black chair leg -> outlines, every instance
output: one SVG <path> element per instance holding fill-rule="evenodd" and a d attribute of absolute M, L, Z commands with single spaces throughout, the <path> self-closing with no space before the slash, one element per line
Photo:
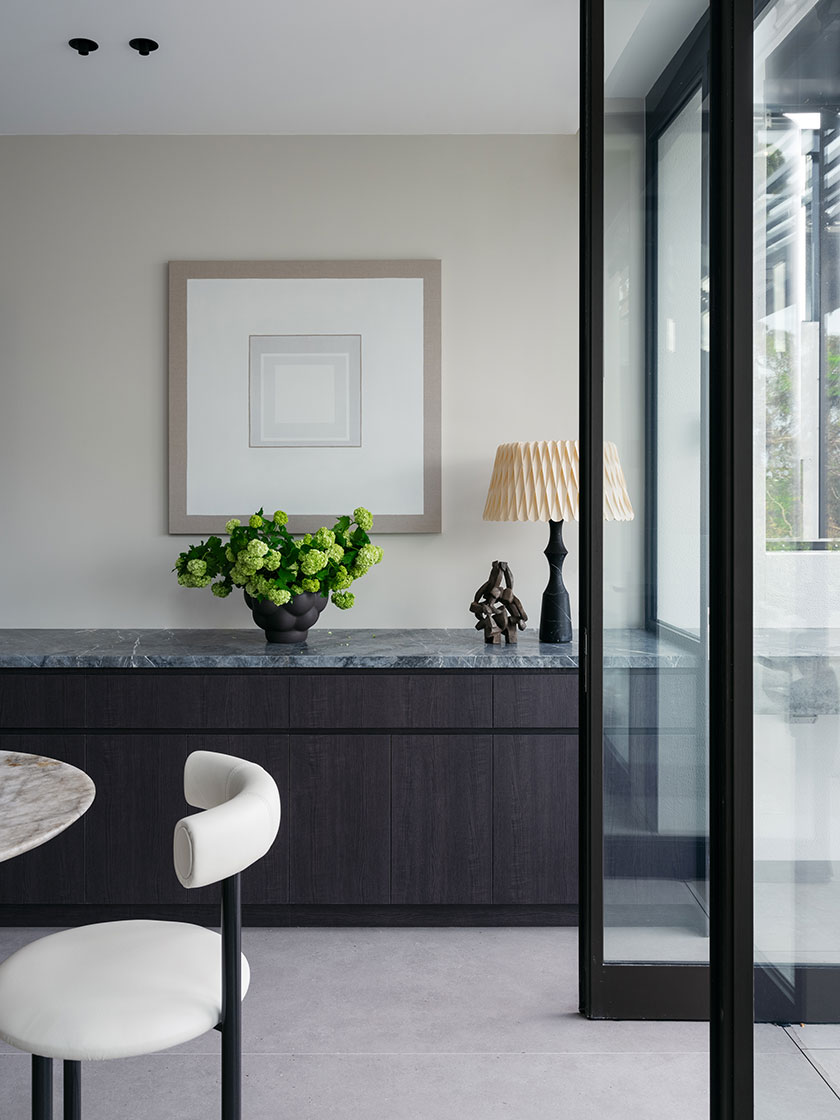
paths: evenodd
<path fill-rule="evenodd" d="M 239 1031 L 228 1023 L 222 1031 L 222 1108 L 221 1112 L 222 1120 L 241 1120 L 241 1037 Z M 74 1117 L 66 1120 L 78 1120 Z"/>
<path fill-rule="evenodd" d="M 239 875 L 235 875 L 223 882 L 222 927 L 223 966 L 222 987 L 222 1060 L 221 1079 L 222 1099 L 221 1120 L 241 1120 L 241 944 L 240 885 Z"/>
<path fill-rule="evenodd" d="M 81 1120 L 81 1061 L 65 1060 L 63 1064 L 64 1070 L 63 1082 L 64 1086 L 63 1103 L 63 1114 L 64 1120 Z"/>
<path fill-rule="evenodd" d="M 53 1120 L 53 1068 L 52 1059 L 32 1054 L 32 1064 L 31 1115 L 33 1120 Z"/>

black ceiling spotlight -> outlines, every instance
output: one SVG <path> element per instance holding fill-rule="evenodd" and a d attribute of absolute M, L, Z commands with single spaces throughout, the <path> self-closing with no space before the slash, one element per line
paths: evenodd
<path fill-rule="evenodd" d="M 74 38 L 68 41 L 68 45 L 72 48 L 77 51 L 80 56 L 86 56 L 98 49 L 98 43 L 88 38 Z"/>
<path fill-rule="evenodd" d="M 134 38 L 129 41 L 129 46 L 136 51 L 142 56 L 147 56 L 152 52 L 159 48 L 159 44 L 154 40 L 147 38 Z"/>

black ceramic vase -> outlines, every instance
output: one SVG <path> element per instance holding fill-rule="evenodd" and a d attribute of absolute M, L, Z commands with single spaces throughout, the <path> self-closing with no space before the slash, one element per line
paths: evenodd
<path fill-rule="evenodd" d="M 309 629 L 315 624 L 328 602 L 327 598 L 318 594 L 307 592 L 296 595 L 286 605 L 276 605 L 267 600 L 257 601 L 245 592 L 245 600 L 251 611 L 255 623 L 265 631 L 266 641 L 274 643 L 300 643 L 306 640 Z"/>

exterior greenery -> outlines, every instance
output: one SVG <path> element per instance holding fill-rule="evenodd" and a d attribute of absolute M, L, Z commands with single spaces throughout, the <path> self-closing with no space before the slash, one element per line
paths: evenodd
<path fill-rule="evenodd" d="M 793 404 L 792 368 L 793 364 L 793 337 L 785 331 L 785 346 L 778 350 L 776 346 L 776 332 L 768 330 L 765 337 L 766 395 L 766 548 L 773 551 L 811 550 L 814 542 L 803 539 L 800 467 L 796 457 L 797 430 Z M 840 336 L 831 335 L 826 339 L 826 380 L 822 421 L 824 432 L 824 453 L 826 457 L 826 486 L 822 498 L 826 522 L 822 546 L 829 550 L 840 550 Z"/>

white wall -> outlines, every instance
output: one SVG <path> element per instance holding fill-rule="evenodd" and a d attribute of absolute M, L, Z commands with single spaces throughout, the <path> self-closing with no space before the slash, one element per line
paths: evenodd
<path fill-rule="evenodd" d="M 577 139 L 573 137 L 1 137 L 0 146 L 0 627 L 242 627 L 252 625 L 242 601 L 179 588 L 169 569 L 190 538 L 167 535 L 166 262 L 171 259 L 441 258 L 443 273 L 443 534 L 379 537 L 386 559 L 356 589 L 358 606 L 346 614 L 331 608 L 320 625 L 371 627 L 471 625 L 468 603 L 496 557 L 511 562 L 518 592 L 535 622 L 546 577 L 544 525 L 482 523 L 481 516 L 495 448 L 502 441 L 577 436 Z M 578 540 L 576 526 L 569 526 L 566 573 L 576 608 Z M 254 494 L 254 505 L 284 506 L 284 494 Z"/>

